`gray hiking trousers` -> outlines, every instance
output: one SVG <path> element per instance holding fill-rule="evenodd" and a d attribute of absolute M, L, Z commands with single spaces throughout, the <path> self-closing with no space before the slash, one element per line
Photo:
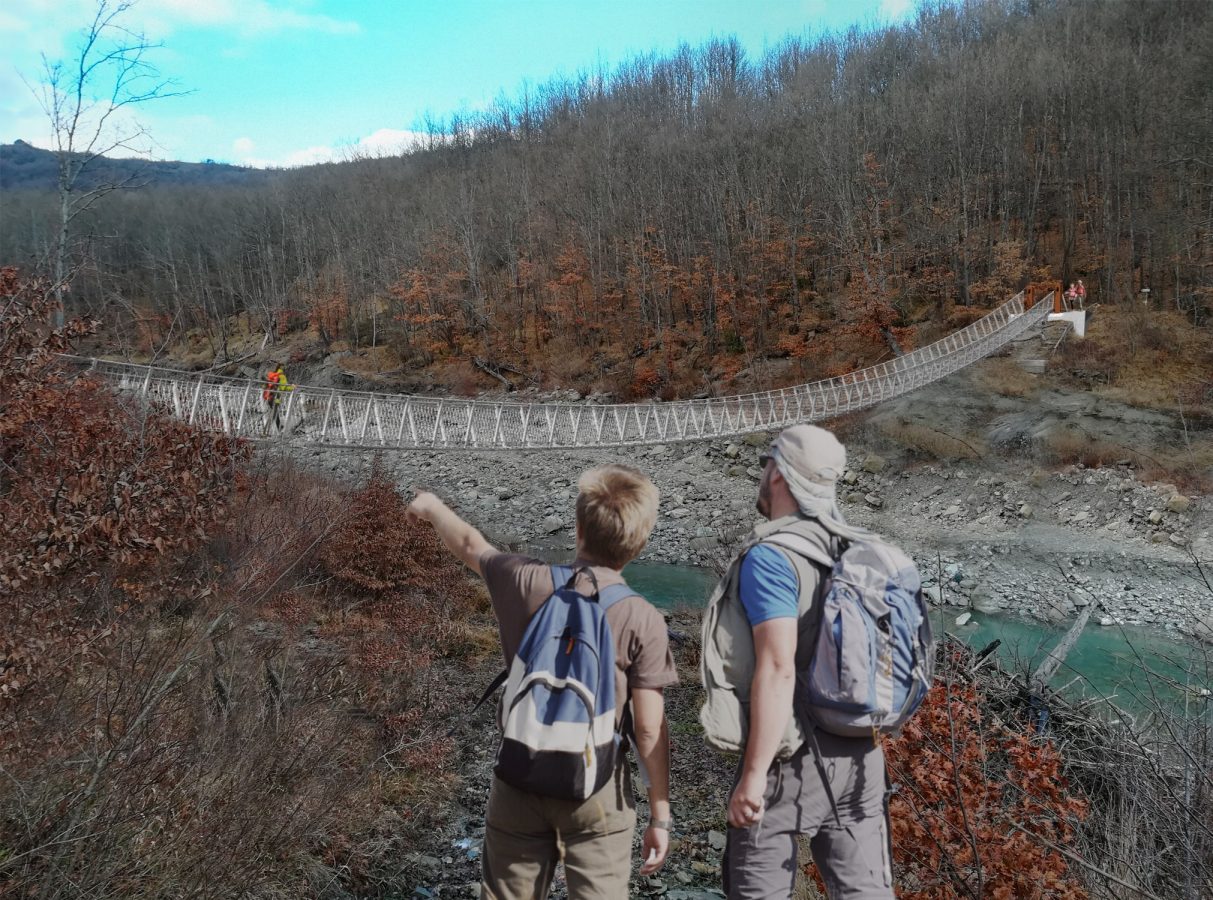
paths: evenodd
<path fill-rule="evenodd" d="M 788 760 L 774 762 L 768 775 L 764 816 L 752 828 L 729 828 L 723 869 L 724 885 L 729 900 L 784 900 L 792 896 L 797 866 L 797 835 L 810 838 L 810 850 L 832 900 L 892 900 L 893 895 L 883 749 L 869 738 L 844 738 L 816 731 L 827 776 L 837 804 L 841 827 L 835 818 L 810 742 Z"/>

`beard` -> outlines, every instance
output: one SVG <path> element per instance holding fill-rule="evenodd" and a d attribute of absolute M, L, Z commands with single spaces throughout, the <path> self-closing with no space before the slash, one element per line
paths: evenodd
<path fill-rule="evenodd" d="M 770 519 L 770 496 L 769 477 L 764 476 L 759 488 L 758 496 L 755 505 L 758 513 L 765 518 Z"/>

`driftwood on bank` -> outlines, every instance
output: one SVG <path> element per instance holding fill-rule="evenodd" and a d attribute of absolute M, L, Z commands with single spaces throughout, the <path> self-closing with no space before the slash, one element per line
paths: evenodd
<path fill-rule="evenodd" d="M 1068 631 L 1046 656 L 1033 673 L 1030 679 L 1030 690 L 1035 694 L 1041 694 L 1064 662 L 1066 657 L 1081 635 L 1094 609 L 1094 604 L 1089 604 L 1082 611 Z"/>

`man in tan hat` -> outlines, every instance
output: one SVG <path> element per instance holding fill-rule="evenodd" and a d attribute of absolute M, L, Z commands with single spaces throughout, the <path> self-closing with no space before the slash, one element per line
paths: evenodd
<path fill-rule="evenodd" d="M 846 524 L 836 503 L 835 487 L 846 466 L 846 449 L 829 431 L 804 424 L 784 430 L 760 459 L 763 469 L 756 508 L 768 521 L 759 525 L 736 566 L 732 590 L 740 603 L 731 602 L 734 629 L 751 629 L 753 642 L 753 671 L 740 705 L 748 719 L 738 730 L 744 754 L 727 810 L 729 828 L 723 871 L 725 888 L 730 898 L 786 898 L 792 895 L 797 863 L 797 835 L 809 836 L 812 854 L 831 898 L 893 898 L 882 748 L 871 738 L 838 737 L 793 716 L 798 674 L 806 671 L 811 655 L 810 637 L 829 572 L 822 561 L 837 558 L 843 541 L 863 540 L 872 534 Z"/>

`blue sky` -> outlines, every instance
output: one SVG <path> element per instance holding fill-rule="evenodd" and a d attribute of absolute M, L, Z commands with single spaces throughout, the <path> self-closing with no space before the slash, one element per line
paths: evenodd
<path fill-rule="evenodd" d="M 254 165 L 296 165 L 343 157 L 350 152 L 392 153 L 408 143 L 428 113 L 441 120 L 454 111 L 484 109 L 498 96 L 514 96 L 522 86 L 602 65 L 609 68 L 633 55 L 734 34 L 755 57 L 789 34 L 810 34 L 900 20 L 912 12 L 912 0 L 498 0 L 138 0 L 123 19 L 128 27 L 164 44 L 147 57 L 186 94 L 142 106 L 134 117 L 154 141 L 134 147 L 134 154 L 191 161 L 207 159 Z M 41 53 L 54 60 L 69 55 L 79 30 L 91 19 L 96 0 L 4 0 L 0 12 L 0 144 L 19 139 L 49 147 L 47 120 L 26 83 L 41 80 Z"/>

